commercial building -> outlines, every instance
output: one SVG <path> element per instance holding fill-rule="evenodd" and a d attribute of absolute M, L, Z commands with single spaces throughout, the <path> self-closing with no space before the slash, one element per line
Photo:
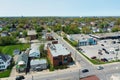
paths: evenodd
<path fill-rule="evenodd" d="M 66 37 L 70 40 L 73 40 L 78 42 L 78 46 L 82 46 L 91 45 L 96 45 L 97 44 L 97 40 L 94 38 L 88 35 L 82 34 L 71 34 L 71 36 L 70 34 L 68 38 L 68 36 Z"/>
<path fill-rule="evenodd" d="M 48 54 L 47 52 L 47 54 L 50 61 L 53 66 L 67 65 L 68 64 L 72 61 L 71 54 L 72 53 L 68 51 L 67 48 L 66 48 L 61 44 L 55 43 L 57 44 L 49 43 L 47 47 Z"/>
<path fill-rule="evenodd" d="M 90 34 L 91 37 L 101 40 L 106 39 L 119 39 L 120 37 L 120 32 L 116 32 L 112 33 L 106 33 L 94 34 Z"/>

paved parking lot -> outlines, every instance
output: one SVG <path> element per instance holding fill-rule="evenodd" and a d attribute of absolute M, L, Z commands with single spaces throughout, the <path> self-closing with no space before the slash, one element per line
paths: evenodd
<path fill-rule="evenodd" d="M 83 49 L 83 53 L 88 57 L 90 58 L 94 56 L 96 56 L 98 59 L 105 58 L 110 61 L 113 60 L 120 59 L 120 50 L 119 51 L 115 51 L 116 49 L 120 49 L 120 46 L 119 48 L 120 44 L 116 42 L 118 42 L 118 40 L 114 40 L 108 39 L 110 40 L 102 40 L 98 41 L 98 44 L 96 45 L 92 45 L 82 46 L 79 48 Z M 98 54 L 99 50 L 101 50 L 101 54 Z M 107 54 L 105 51 L 105 50 L 109 52 Z M 119 58 L 116 58 L 117 57 Z"/>

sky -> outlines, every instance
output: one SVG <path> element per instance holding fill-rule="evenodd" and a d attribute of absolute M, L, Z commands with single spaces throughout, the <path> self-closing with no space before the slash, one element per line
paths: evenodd
<path fill-rule="evenodd" d="M 0 14 L 1 18 L 3 16 L 120 16 L 120 0 L 0 0 Z"/>

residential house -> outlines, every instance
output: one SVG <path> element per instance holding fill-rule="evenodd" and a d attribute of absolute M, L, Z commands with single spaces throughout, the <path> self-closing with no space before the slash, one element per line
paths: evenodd
<path fill-rule="evenodd" d="M 25 72 L 27 67 L 28 61 L 28 54 L 24 52 L 22 52 L 18 57 L 16 64 L 16 71 L 19 72 Z"/>
<path fill-rule="evenodd" d="M 96 27 L 92 27 L 92 31 L 93 33 L 100 32 L 100 29 Z"/>
<path fill-rule="evenodd" d="M 4 70 L 7 69 L 8 66 L 10 66 L 12 58 L 10 55 L 1 54 L 0 52 L 0 70 Z"/>
<path fill-rule="evenodd" d="M 10 36 L 11 35 L 7 32 L 3 32 L 0 34 L 1 36 L 2 37 Z"/>
<path fill-rule="evenodd" d="M 34 61 L 34 59 L 30 61 L 30 64 L 31 70 L 35 71 L 38 70 L 42 70 L 47 69 L 47 63 L 46 59 L 35 59 Z"/>
<path fill-rule="evenodd" d="M 66 49 L 68 48 L 66 48 L 61 44 L 55 44 L 49 43 L 47 47 L 48 51 L 47 49 L 48 52 L 47 55 L 50 60 L 51 64 L 54 66 L 66 65 L 70 63 L 72 60 L 71 56 L 71 52 Z"/>
<path fill-rule="evenodd" d="M 29 57 L 34 58 L 39 58 L 40 56 L 40 52 L 39 48 L 32 48 L 29 53 Z"/>
<path fill-rule="evenodd" d="M 37 32 L 34 30 L 28 30 L 27 34 L 30 38 L 30 40 L 32 40 L 37 39 Z"/>
<path fill-rule="evenodd" d="M 51 33 L 46 33 L 46 39 L 49 40 L 54 40 L 54 39 Z"/>
<path fill-rule="evenodd" d="M 16 25 L 14 24 L 13 23 L 9 30 L 11 32 L 16 31 Z"/>

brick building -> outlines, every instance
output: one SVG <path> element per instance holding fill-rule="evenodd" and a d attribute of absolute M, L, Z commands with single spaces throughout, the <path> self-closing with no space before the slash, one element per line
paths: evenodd
<path fill-rule="evenodd" d="M 68 51 L 67 48 L 66 49 L 63 45 L 59 44 L 55 44 L 51 43 L 49 44 L 48 44 L 47 48 L 48 54 L 47 55 L 50 60 L 52 65 L 55 66 L 65 65 L 69 64 L 72 60 L 71 56 L 71 52 Z"/>

